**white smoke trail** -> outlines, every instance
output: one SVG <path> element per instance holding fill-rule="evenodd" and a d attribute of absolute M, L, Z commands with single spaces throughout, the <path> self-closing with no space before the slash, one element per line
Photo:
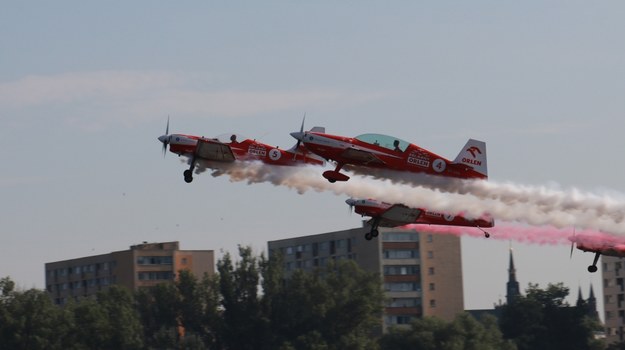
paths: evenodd
<path fill-rule="evenodd" d="M 614 197 L 596 195 L 575 190 L 567 191 L 537 187 L 516 185 L 511 183 L 501 184 L 482 182 L 456 181 L 441 189 L 394 181 L 355 176 L 347 182 L 331 184 L 321 176 L 319 167 L 308 166 L 296 167 L 271 166 L 260 162 L 237 162 L 229 164 L 220 164 L 200 162 L 198 171 L 203 171 L 207 168 L 216 169 L 212 172 L 213 176 L 228 175 L 231 181 L 245 181 L 249 184 L 265 182 L 294 189 L 301 194 L 307 191 L 327 191 L 339 195 L 362 198 L 373 198 L 393 203 L 401 203 L 411 207 L 427 208 L 431 210 L 454 213 L 463 212 L 467 218 L 477 218 L 487 213 L 496 219 L 514 222 L 520 222 L 536 226 L 548 225 L 560 228 L 573 226 L 584 229 L 596 230 L 625 236 L 625 224 L 623 220 L 625 200 Z"/>
<path fill-rule="evenodd" d="M 575 188 L 566 190 L 553 186 L 530 186 L 511 183 L 500 183 L 491 181 L 455 179 L 424 174 L 401 172 L 383 169 L 368 169 L 366 174 L 360 168 L 350 167 L 351 170 L 359 174 L 377 179 L 389 179 L 395 183 L 426 187 L 452 193 L 465 194 L 471 194 L 479 198 L 496 200 L 511 205 L 518 203 L 525 203 L 534 205 L 544 212 L 557 211 L 568 211 L 572 212 L 579 211 L 591 212 L 595 216 L 610 216 L 609 220 L 619 223 L 625 222 L 625 197 L 621 195 L 597 194 L 581 191 Z"/>

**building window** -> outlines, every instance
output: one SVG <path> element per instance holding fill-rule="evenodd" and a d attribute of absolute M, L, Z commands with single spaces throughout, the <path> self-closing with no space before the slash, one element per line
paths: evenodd
<path fill-rule="evenodd" d="M 418 291 L 419 289 L 418 284 L 414 282 L 388 282 L 383 284 L 386 291 L 397 292 L 401 292 Z"/>
<path fill-rule="evenodd" d="M 412 318 L 411 316 L 403 315 L 390 315 L 385 317 L 385 322 L 389 325 L 391 325 L 408 324 L 412 322 Z"/>
<path fill-rule="evenodd" d="M 432 234 L 428 234 L 427 237 L 427 242 L 431 243 L 432 241 L 433 243 L 433 236 Z"/>
<path fill-rule="evenodd" d="M 347 244 L 345 239 L 341 239 L 336 241 L 336 245 L 337 249 L 342 249 L 346 248 Z"/>
<path fill-rule="evenodd" d="M 419 237 L 418 233 L 414 232 L 385 232 L 381 235 L 383 236 L 383 241 L 388 242 L 414 242 L 418 241 L 418 237 Z"/>
<path fill-rule="evenodd" d="M 173 273 L 170 271 L 152 271 L 150 272 L 138 272 L 138 279 L 141 280 L 173 280 Z M 105 278 L 101 279 L 101 283 L 107 283 L 103 285 L 109 284 L 109 280 Z"/>
<path fill-rule="evenodd" d="M 171 256 L 140 256 L 138 257 L 137 258 L 137 264 L 142 265 L 170 265 L 174 262 Z"/>
<path fill-rule="evenodd" d="M 430 275 L 434 275 L 435 273 L 434 267 L 430 267 L 429 269 L 428 267 L 428 274 Z"/>
<path fill-rule="evenodd" d="M 430 302 L 430 307 L 435 308 L 436 306 L 436 301 L 435 299 L 431 299 Z"/>
<path fill-rule="evenodd" d="M 434 283 L 430 283 L 429 285 L 429 289 L 430 291 L 434 291 L 435 289 L 435 285 Z"/>
<path fill-rule="evenodd" d="M 434 254 L 433 251 L 428 251 L 427 254 L 428 258 L 431 259 L 432 259 Z"/>
<path fill-rule="evenodd" d="M 412 307 L 416 307 L 420 306 L 421 303 L 419 298 L 394 298 L 387 303 L 387 307 L 405 307 L 403 308 Z"/>
<path fill-rule="evenodd" d="M 387 249 L 385 250 L 384 251 L 384 258 L 387 259 L 407 259 L 418 258 L 419 256 L 418 250 L 414 249 Z"/>
<path fill-rule="evenodd" d="M 294 251 L 293 247 L 287 247 L 286 249 L 286 253 L 287 255 L 291 255 L 295 252 Z"/>
<path fill-rule="evenodd" d="M 418 265 L 386 265 L 388 266 L 384 266 L 384 275 L 413 275 L 418 274 Z"/>
<path fill-rule="evenodd" d="M 323 242 L 319 243 L 319 251 L 325 252 L 329 250 L 329 242 Z"/>

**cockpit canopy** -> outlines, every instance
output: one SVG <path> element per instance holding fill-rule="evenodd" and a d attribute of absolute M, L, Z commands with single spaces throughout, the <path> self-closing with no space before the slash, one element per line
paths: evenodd
<path fill-rule="evenodd" d="M 378 134 L 363 134 L 354 138 L 363 142 L 393 150 L 401 151 L 401 152 L 405 151 L 409 144 L 409 142 L 403 140 L 398 138 L 386 135 Z"/>

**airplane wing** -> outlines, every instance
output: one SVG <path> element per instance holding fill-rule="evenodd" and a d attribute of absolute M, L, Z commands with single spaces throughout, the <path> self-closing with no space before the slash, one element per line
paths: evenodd
<path fill-rule="evenodd" d="M 422 210 L 408 207 L 400 204 L 396 204 L 389 208 L 377 218 L 379 221 L 379 226 L 384 227 L 393 227 L 400 226 L 413 223 L 417 220 L 422 213 Z"/>
<path fill-rule="evenodd" d="M 216 140 L 204 139 L 199 139 L 196 148 L 195 153 L 195 157 L 202 159 L 214 161 L 227 162 L 232 162 L 236 159 L 230 147 Z"/>
<path fill-rule="evenodd" d="M 369 164 L 386 164 L 382 160 L 370 152 L 353 148 L 347 148 L 342 152 L 341 156 L 348 159 Z"/>

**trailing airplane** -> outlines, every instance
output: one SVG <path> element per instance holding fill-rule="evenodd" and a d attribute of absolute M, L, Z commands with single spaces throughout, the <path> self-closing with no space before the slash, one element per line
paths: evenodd
<path fill-rule="evenodd" d="M 256 160 L 273 165 L 290 166 L 308 164 L 322 165 L 326 162 L 320 157 L 308 151 L 304 146 L 298 145 L 288 150 L 284 150 L 235 134 L 226 134 L 213 138 L 208 138 L 185 134 L 169 134 L 169 117 L 168 119 L 165 134 L 157 138 L 163 144 L 163 152 L 165 156 L 168 145 L 170 152 L 183 156 L 190 157 L 189 168 L 183 172 L 185 182 L 190 183 L 193 179 L 193 171 L 198 160 L 202 160 L 227 163 L 238 161 L 251 161 Z"/>
<path fill-rule="evenodd" d="M 303 131 L 303 122 L 300 131 L 291 133 L 294 138 L 298 140 L 298 144 L 303 143 L 307 149 L 325 159 L 336 162 L 336 169 L 323 172 L 323 176 L 332 183 L 339 181 L 347 181 L 350 177 L 340 172 L 344 165 L 349 165 L 364 168 L 380 168 L 464 179 L 488 179 L 487 168 L 486 146 L 485 142 L 471 139 L 467 142 L 453 161 L 444 158 L 420 147 L 398 138 L 379 134 L 364 134 L 353 138 L 349 137 L 327 134 L 324 127 L 314 127 L 309 131 Z"/>
<path fill-rule="evenodd" d="M 596 272 L 598 270 L 597 265 L 598 260 L 601 255 L 620 257 L 625 257 L 625 241 L 621 240 L 620 241 L 615 237 L 607 235 L 599 237 L 580 234 L 574 235 L 568 239 L 571 241 L 571 256 L 573 251 L 573 247 L 576 246 L 576 248 L 585 252 L 594 252 L 595 254 L 592 265 L 588 265 L 588 271 L 592 273 Z"/>
<path fill-rule="evenodd" d="M 371 218 L 368 222 L 371 228 L 370 232 L 365 234 L 365 238 L 369 240 L 379 235 L 378 227 L 393 227 L 402 226 L 410 224 L 427 224 L 436 225 L 459 226 L 475 227 L 484 232 L 486 238 L 490 237 L 490 234 L 481 228 L 485 228 L 494 227 L 494 220 L 490 218 L 481 218 L 473 220 L 465 218 L 461 215 L 454 215 L 426 210 L 419 208 L 411 208 L 401 204 L 393 204 L 371 199 L 358 199 L 350 198 L 345 201 L 357 213 Z"/>

